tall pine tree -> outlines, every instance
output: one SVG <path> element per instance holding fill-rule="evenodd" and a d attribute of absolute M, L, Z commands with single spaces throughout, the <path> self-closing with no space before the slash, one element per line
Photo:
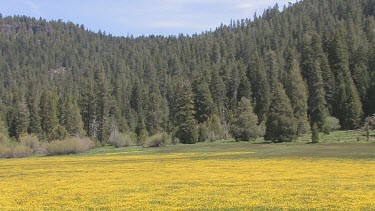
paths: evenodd
<path fill-rule="evenodd" d="M 274 95 L 273 93 L 271 104 L 268 118 L 266 122 L 266 128 L 265 139 L 274 142 L 288 142 L 292 141 L 297 131 L 297 127 L 296 120 L 293 113 L 293 109 L 290 103 L 290 101 L 281 83 L 276 83 Z"/>

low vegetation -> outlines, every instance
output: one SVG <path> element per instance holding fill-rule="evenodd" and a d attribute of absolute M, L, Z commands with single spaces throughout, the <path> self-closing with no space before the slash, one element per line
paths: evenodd
<path fill-rule="evenodd" d="M 32 155 L 56 155 L 75 154 L 85 152 L 95 147 L 95 142 L 88 138 L 80 137 L 68 137 L 61 140 L 57 140 L 49 142 L 45 142 L 39 141 L 38 137 L 31 135 L 21 135 L 19 142 L 13 142 L 9 141 L 5 143 L 0 144 L 0 158 L 21 158 L 28 157 Z"/>
<path fill-rule="evenodd" d="M 172 143 L 171 138 L 171 136 L 166 133 L 159 133 L 147 138 L 146 141 L 145 146 L 150 147 L 159 147 L 169 145 Z"/>
<path fill-rule="evenodd" d="M 125 134 L 120 132 L 116 129 L 114 129 L 111 133 L 109 137 L 108 143 L 117 148 L 124 147 L 132 146 L 135 145 L 136 141 L 137 140 L 133 140 L 131 136 L 129 134 Z"/>
<path fill-rule="evenodd" d="M 232 142 L 230 143 L 199 143 L 195 145 L 181 145 L 162 148 L 120 148 L 98 148 L 84 155 L 62 156 L 51 159 L 45 159 L 38 157 L 14 160 L 0 160 L 0 181 L 1 187 L 0 210 L 58 210 L 62 209 L 71 210 L 283 210 L 372 210 L 374 206 L 375 184 L 374 146 L 370 144 L 327 144 L 322 151 L 322 145 L 275 144 L 257 145 L 246 142 Z"/>
<path fill-rule="evenodd" d="M 87 138 L 71 137 L 63 140 L 53 141 L 47 144 L 46 151 L 48 156 L 49 155 L 55 155 L 74 154 L 81 153 L 89 150 L 93 148 L 94 148 L 95 144 L 93 141 Z"/>

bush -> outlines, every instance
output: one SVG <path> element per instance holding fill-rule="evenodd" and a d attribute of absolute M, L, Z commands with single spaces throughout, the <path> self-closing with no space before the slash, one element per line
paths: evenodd
<path fill-rule="evenodd" d="M 172 140 L 172 144 L 175 145 L 179 144 L 180 142 L 179 138 L 177 137 L 173 137 Z"/>
<path fill-rule="evenodd" d="M 331 117 L 327 117 L 326 120 L 326 127 L 328 127 L 330 131 L 335 131 L 340 129 L 341 127 L 338 119 L 334 117 L 330 116 Z"/>
<path fill-rule="evenodd" d="M 46 154 L 46 144 L 41 142 L 40 142 L 38 137 L 32 134 L 23 134 L 25 135 L 21 135 L 19 139 L 20 140 L 20 144 L 25 146 L 31 149 L 32 153 L 37 154 L 42 154 L 40 155 Z"/>
<path fill-rule="evenodd" d="M 0 132 L 0 145 L 4 145 L 9 143 L 10 141 L 8 135 L 9 134 L 4 134 Z"/>
<path fill-rule="evenodd" d="M 129 134 L 125 134 L 121 133 L 117 130 L 113 130 L 110 135 L 108 142 L 113 146 L 117 148 L 126 147 L 134 145 L 134 141 L 133 140 Z"/>
<path fill-rule="evenodd" d="M 83 152 L 87 151 L 91 149 L 95 146 L 95 143 L 91 140 L 87 138 L 72 137 L 63 140 L 57 141 L 53 141 L 47 144 L 47 155 L 57 155 L 70 154 L 74 154 Z"/>
<path fill-rule="evenodd" d="M 32 150 L 28 147 L 24 145 L 20 144 L 16 144 L 14 145 L 4 145 L 0 146 L 0 158 L 20 158 L 27 157 L 32 155 Z"/>
<path fill-rule="evenodd" d="M 12 148 L 7 146 L 1 145 L 0 146 L 0 158 L 12 158 Z"/>
<path fill-rule="evenodd" d="M 166 133 L 159 133 L 147 138 L 146 140 L 146 144 L 144 144 L 148 147 L 158 147 L 165 146 L 172 143 L 171 138 L 171 136 Z"/>
<path fill-rule="evenodd" d="M 15 146 L 12 151 L 12 158 L 21 158 L 28 157 L 32 155 L 32 150 L 28 147 L 24 145 L 20 144 L 19 144 Z"/>

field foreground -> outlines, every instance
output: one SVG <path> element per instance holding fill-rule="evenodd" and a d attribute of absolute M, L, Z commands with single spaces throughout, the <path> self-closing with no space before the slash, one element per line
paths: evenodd
<path fill-rule="evenodd" d="M 136 148 L 131 151 L 111 150 L 81 156 L 39 157 L 11 160 L 0 160 L 0 210 L 85 210 L 89 209 L 120 210 L 132 209 L 141 210 L 218 210 L 267 209 L 359 209 L 370 210 L 375 208 L 375 173 L 374 144 L 332 146 L 338 158 L 333 158 L 322 153 L 320 158 L 312 156 L 296 156 L 292 153 L 282 153 L 284 146 L 284 152 L 308 152 L 318 147 L 310 145 L 269 145 L 241 144 L 234 143 L 208 147 L 205 145 L 169 147 L 162 149 L 141 150 Z M 367 157 L 363 158 L 361 152 L 353 153 L 356 157 L 350 158 L 340 155 L 340 148 L 347 155 L 349 150 L 354 150 L 359 147 L 367 148 Z M 279 155 L 274 151 L 280 150 Z"/>

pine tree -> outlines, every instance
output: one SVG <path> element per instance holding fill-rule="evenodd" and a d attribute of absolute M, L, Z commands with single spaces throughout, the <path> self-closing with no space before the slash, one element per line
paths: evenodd
<path fill-rule="evenodd" d="M 150 97 L 149 97 L 147 113 L 146 119 L 147 125 L 147 131 L 148 129 L 150 135 L 153 135 L 160 132 L 165 131 L 166 131 L 167 127 L 169 111 L 166 99 L 162 97 L 161 93 L 160 92 L 158 88 L 157 90 L 151 91 Z"/>
<path fill-rule="evenodd" d="M 64 96 L 60 102 L 59 107 L 60 105 L 60 116 L 59 114 L 60 125 L 65 127 L 65 128 L 70 135 L 82 135 L 84 134 L 82 118 L 76 101 L 74 101 L 72 97 L 66 96 Z"/>
<path fill-rule="evenodd" d="M 24 100 L 23 100 L 18 103 L 16 118 L 15 121 L 15 137 L 18 139 L 22 134 L 27 133 L 27 131 L 30 121 L 30 114 L 26 104 Z"/>
<path fill-rule="evenodd" d="M 258 116 L 260 122 L 264 122 L 266 119 L 268 112 L 270 104 L 271 92 L 270 85 L 267 78 L 267 73 L 261 60 L 258 55 L 254 55 L 254 58 L 251 58 L 251 61 L 248 67 L 248 72 L 254 75 L 253 77 L 248 77 L 253 79 L 252 80 L 251 82 L 253 91 L 252 91 L 254 98 L 253 96 L 255 103 L 255 112 Z"/>
<path fill-rule="evenodd" d="M 96 98 L 94 88 L 94 83 L 92 79 L 87 78 L 82 81 L 81 96 L 80 101 L 80 105 L 84 130 L 85 130 L 87 135 L 90 137 L 96 137 Z"/>
<path fill-rule="evenodd" d="M 285 80 L 285 89 L 288 96 L 294 112 L 294 115 L 297 121 L 297 135 L 306 134 L 309 130 L 309 124 L 307 115 L 308 105 L 307 91 L 303 80 L 301 75 L 299 65 L 295 54 L 290 48 L 287 57 L 287 63 L 285 68 L 287 76 Z"/>
<path fill-rule="evenodd" d="M 238 88 L 237 99 L 241 100 L 243 96 L 244 97 L 248 99 L 252 99 L 252 90 L 250 81 L 247 76 L 243 69 L 240 73 L 240 83 Z"/>
<path fill-rule="evenodd" d="M 368 62 L 367 51 L 365 46 L 361 46 L 353 52 L 351 68 L 354 82 L 358 91 L 361 101 L 361 102 L 365 102 L 367 98 L 367 92 L 370 87 L 370 77 L 368 67 Z"/>
<path fill-rule="evenodd" d="M 240 82 L 239 68 L 236 66 L 235 62 L 231 61 L 228 68 L 230 68 L 231 69 L 230 76 L 227 86 L 227 93 L 228 105 L 229 109 L 235 109 L 238 101 L 237 97 L 238 95 L 238 89 Z"/>
<path fill-rule="evenodd" d="M 319 130 L 317 124 L 314 124 L 311 131 L 312 131 L 312 143 L 318 143 L 319 141 Z"/>
<path fill-rule="evenodd" d="M 320 85 L 316 88 L 319 95 L 323 94 L 325 98 L 325 102 L 323 103 L 328 110 L 326 111 L 328 115 L 333 112 L 333 108 L 335 99 L 334 93 L 335 95 L 336 84 L 334 75 L 330 67 L 327 55 L 324 53 L 319 35 L 317 33 L 313 33 L 311 40 L 311 52 L 307 52 L 307 60 L 310 60 L 310 64 L 312 67 L 306 69 L 309 71 L 307 77 L 316 79 L 311 83 L 319 83 L 317 84 L 323 83 L 323 87 L 324 91 L 318 89 L 321 89 Z M 307 43 L 303 45 L 308 45 Z M 321 124 L 323 123 L 318 123 Z"/>
<path fill-rule="evenodd" d="M 254 114 L 251 102 L 250 100 L 244 97 L 243 97 L 240 102 L 234 120 L 231 125 L 231 132 L 234 137 L 237 141 L 248 141 L 251 139 L 255 139 L 259 136 L 260 132 L 258 124 L 258 117 Z"/>
<path fill-rule="evenodd" d="M 41 126 L 43 133 L 47 135 L 48 138 L 52 133 L 54 129 L 58 126 L 57 107 L 57 98 L 55 94 L 51 91 L 45 91 L 42 95 L 40 101 L 40 108 Z"/>
<path fill-rule="evenodd" d="M 195 108 L 195 119 L 200 123 L 207 122 L 208 118 L 212 116 L 214 112 L 214 103 L 212 98 L 211 95 L 208 84 L 205 79 L 202 79 L 198 81 L 198 80 L 193 83 L 194 100 Z"/>
<path fill-rule="evenodd" d="M 326 107 L 324 84 L 322 74 L 321 64 L 319 63 L 320 59 L 318 58 L 317 53 L 321 48 L 316 37 L 314 43 L 315 51 L 311 43 L 313 39 L 307 36 L 304 40 L 303 45 L 302 58 L 301 60 L 303 72 L 307 81 L 309 94 L 308 99 L 308 111 L 310 118 L 311 125 L 316 124 L 321 131 L 326 123 L 326 119 L 328 116 L 328 111 Z"/>
<path fill-rule="evenodd" d="M 109 133 L 109 124 L 108 120 L 109 108 L 108 101 L 109 103 L 109 90 L 106 77 L 104 70 L 100 67 L 96 72 L 95 81 L 96 79 L 96 112 L 97 132 L 97 136 L 96 138 L 102 143 L 108 139 Z"/>
<path fill-rule="evenodd" d="M 268 52 L 266 56 L 266 62 L 265 60 L 266 65 L 265 65 L 266 67 L 268 78 L 269 83 L 270 87 L 270 91 L 271 95 L 274 93 L 277 86 L 277 84 L 280 78 L 280 69 L 276 54 L 275 52 L 271 50 L 271 51 Z"/>
<path fill-rule="evenodd" d="M 39 136 L 42 132 L 40 114 L 40 112 L 38 104 L 34 98 L 29 98 L 28 101 L 28 105 L 30 113 L 30 123 L 28 127 L 28 133 L 33 134 L 39 134 Z"/>
<path fill-rule="evenodd" d="M 222 115 L 224 109 L 225 103 L 225 85 L 222 78 L 217 70 L 213 70 L 212 73 L 211 83 L 210 85 L 211 93 L 213 100 L 216 105 L 217 108 L 220 115 Z"/>
<path fill-rule="evenodd" d="M 177 129 L 176 132 L 176 137 L 178 137 L 183 144 L 195 144 L 198 140 L 198 133 L 195 119 L 194 118 L 195 113 L 194 108 L 193 92 L 192 92 L 190 84 L 186 80 L 180 79 L 176 85 L 175 90 L 175 106 L 175 121 L 175 125 Z"/>
<path fill-rule="evenodd" d="M 289 99 L 285 92 L 285 90 L 280 82 L 275 86 L 275 91 L 272 98 L 269 114 L 268 118 L 266 122 L 266 128 L 265 139 L 274 142 L 288 142 L 292 141 L 297 131 L 297 126 L 292 107 Z"/>
<path fill-rule="evenodd" d="M 335 36 L 332 42 L 330 52 L 330 57 L 331 67 L 337 77 L 337 86 L 336 105 L 337 109 L 335 113 L 338 118 L 343 129 L 352 129 L 356 128 L 360 126 L 363 112 L 362 109 L 362 105 L 359 97 L 358 92 L 355 86 L 349 70 L 349 63 L 348 52 L 346 48 L 346 44 L 341 31 L 336 31 Z"/>
<path fill-rule="evenodd" d="M 148 136 L 148 132 L 146 128 L 146 125 L 143 119 L 140 119 L 138 123 L 135 131 L 137 135 L 137 141 L 138 145 L 144 146 L 146 144 L 146 140 Z"/>

